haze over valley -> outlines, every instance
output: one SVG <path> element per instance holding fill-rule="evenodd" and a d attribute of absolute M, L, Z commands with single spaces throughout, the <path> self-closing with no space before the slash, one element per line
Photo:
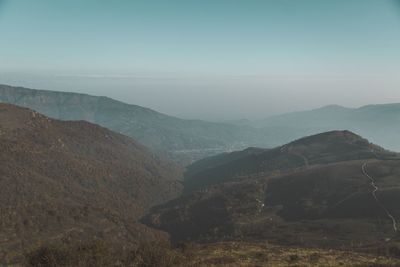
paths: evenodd
<path fill-rule="evenodd" d="M 106 1 L 0 0 L 0 266 L 53 267 L 108 267 L 309 266 L 400 267 L 400 109 L 400 2 L 396 0 L 356 0 L 180 1 L 136 0 Z"/>

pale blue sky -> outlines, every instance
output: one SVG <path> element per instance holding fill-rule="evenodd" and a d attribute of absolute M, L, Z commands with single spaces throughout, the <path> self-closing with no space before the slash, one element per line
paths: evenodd
<path fill-rule="evenodd" d="M 145 0 L 141 1 L 129 0 L 0 0 L 0 82 L 40 87 L 47 89 L 75 91 L 106 95 L 183 117 L 210 118 L 262 117 L 271 114 L 312 107 L 332 103 L 354 106 L 375 102 L 400 102 L 400 21 L 400 3 L 396 0 L 183 0 Z M 350 95 L 345 99 L 341 95 L 345 93 Z M 209 105 L 205 110 L 204 103 Z"/>

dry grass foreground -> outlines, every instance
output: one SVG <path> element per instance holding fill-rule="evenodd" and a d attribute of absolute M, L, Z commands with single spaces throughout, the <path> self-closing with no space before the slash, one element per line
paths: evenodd
<path fill-rule="evenodd" d="M 273 267 L 288 266 L 319 266 L 323 267 L 346 266 L 354 266 L 389 267 L 400 266 L 400 259 L 395 259 L 347 251 L 301 248 L 283 247 L 266 244 L 235 242 L 219 243 L 195 246 L 195 254 L 190 262 L 189 266 L 237 266 L 244 267 L 269 266 Z"/>
<path fill-rule="evenodd" d="M 96 242 L 89 245 L 70 245 L 62 244 L 58 246 L 44 246 L 26 255 L 25 266 L 36 267 L 51 267 L 55 266 L 82 267 L 96 266 L 103 267 L 107 266 L 132 267 L 191 267 L 226 266 L 252 267 L 271 266 L 275 267 L 286 266 L 327 266 L 352 266 L 389 267 L 400 266 L 400 259 L 396 259 L 347 251 L 301 248 L 277 246 L 264 243 L 226 242 L 206 244 L 198 244 L 180 245 L 176 248 L 172 248 L 166 243 L 145 243 L 134 249 L 123 252 L 102 242 Z"/>

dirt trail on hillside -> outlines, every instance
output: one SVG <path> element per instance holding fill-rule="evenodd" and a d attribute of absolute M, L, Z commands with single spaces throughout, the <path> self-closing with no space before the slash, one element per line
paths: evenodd
<path fill-rule="evenodd" d="M 376 193 L 379 189 L 380 188 L 376 185 L 375 180 L 372 176 L 370 176 L 366 170 L 367 162 L 366 162 L 362 165 L 361 170 L 362 168 L 362 173 L 371 181 L 370 185 L 374 188 L 372 192 L 371 193 L 378 205 L 383 209 L 386 214 L 388 218 L 390 218 L 392 222 L 392 226 L 395 233 L 397 233 L 397 223 L 395 218 L 394 217 L 379 200 L 376 195 Z"/>

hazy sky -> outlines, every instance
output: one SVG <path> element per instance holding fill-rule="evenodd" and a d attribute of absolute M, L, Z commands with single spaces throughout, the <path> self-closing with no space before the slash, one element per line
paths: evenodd
<path fill-rule="evenodd" d="M 273 114 L 302 109 L 306 109 L 334 103 L 349 106 L 356 106 L 373 103 L 400 102 L 400 1 L 396 0 L 170 0 L 125 0 L 0 0 L 0 82 L 39 88 L 105 95 L 131 103 L 147 106 L 166 113 L 182 117 L 211 119 L 260 118 Z"/>

